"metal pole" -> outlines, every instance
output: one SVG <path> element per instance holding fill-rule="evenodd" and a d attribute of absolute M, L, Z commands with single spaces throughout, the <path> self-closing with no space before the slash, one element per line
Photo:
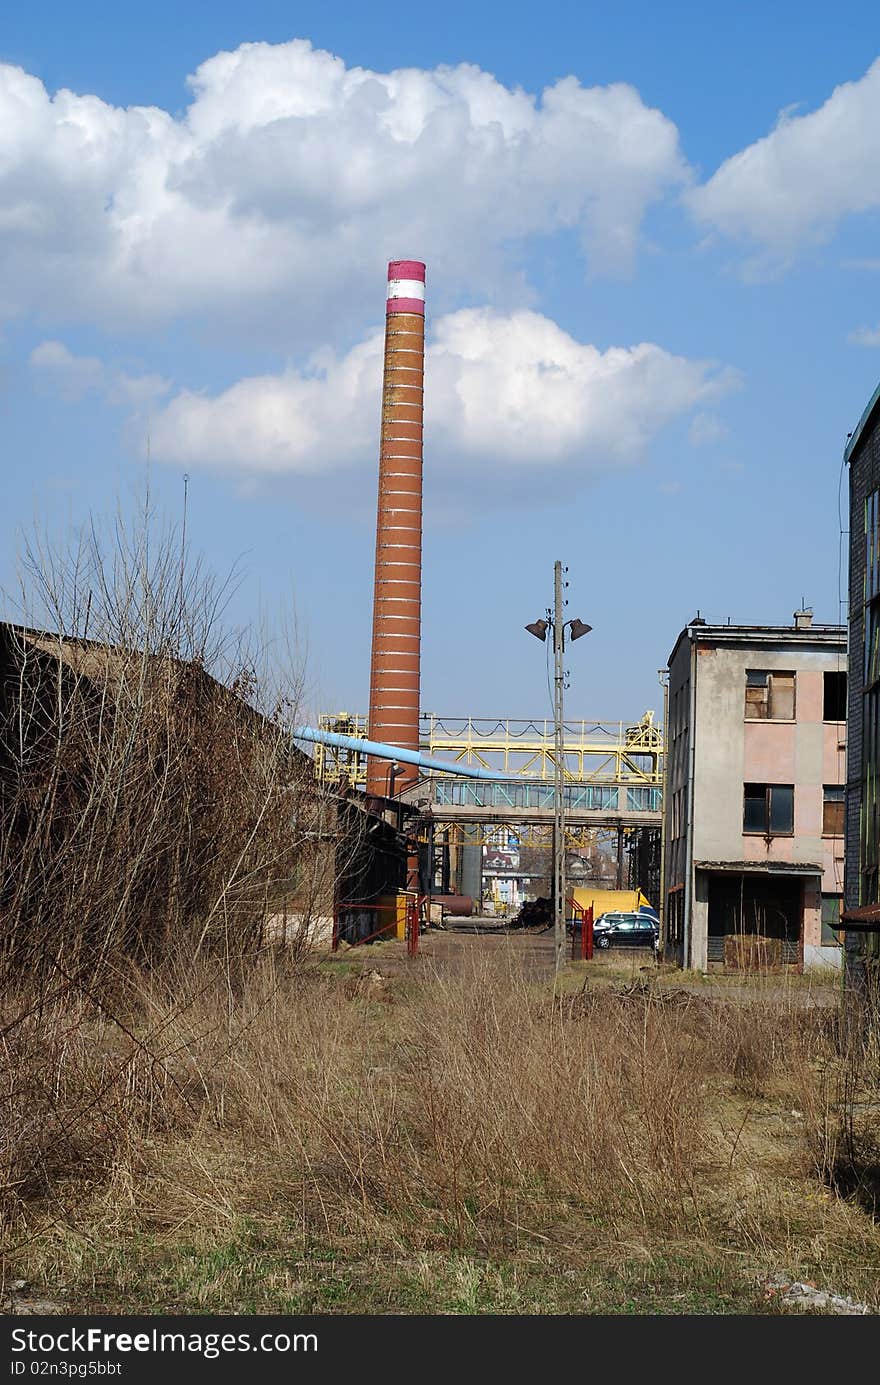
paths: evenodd
<path fill-rule="evenodd" d="M 557 560 L 554 567 L 554 619 L 553 624 L 555 668 L 554 729 L 554 916 L 555 970 L 557 977 L 565 964 L 565 889 L 565 826 L 563 761 L 564 755 L 564 669 L 563 665 L 564 647 L 564 630 L 562 584 L 562 562 Z"/>

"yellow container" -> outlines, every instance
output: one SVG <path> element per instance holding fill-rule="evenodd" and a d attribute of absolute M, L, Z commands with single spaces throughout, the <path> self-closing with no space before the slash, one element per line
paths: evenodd
<path fill-rule="evenodd" d="M 640 889 L 632 890 L 611 890 L 585 886 L 573 888 L 571 896 L 579 907 L 585 910 L 592 905 L 594 921 L 607 912 L 637 912 L 641 905 L 650 906 L 650 902 L 647 897 Z"/>
<path fill-rule="evenodd" d="M 396 895 L 381 896 L 379 900 L 379 908 L 380 928 L 387 924 L 387 936 L 401 940 L 405 939 L 406 933 L 407 911 L 408 905 L 415 900 L 416 896 L 411 892 L 402 892 Z"/>

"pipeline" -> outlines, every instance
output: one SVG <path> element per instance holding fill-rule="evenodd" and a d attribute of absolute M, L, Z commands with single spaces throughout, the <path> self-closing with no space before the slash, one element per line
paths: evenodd
<path fill-rule="evenodd" d="M 472 778 L 499 781 L 510 777 L 485 768 L 466 766 L 425 756 L 418 752 L 391 745 L 305 726 L 293 727 L 291 734 L 294 739 L 320 743 L 375 756 L 382 759 L 395 760 L 421 767 Z"/>

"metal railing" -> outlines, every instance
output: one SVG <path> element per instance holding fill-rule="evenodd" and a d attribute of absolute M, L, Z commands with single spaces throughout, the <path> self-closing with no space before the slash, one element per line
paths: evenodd
<path fill-rule="evenodd" d="M 540 782 L 438 780 L 431 784 L 433 802 L 439 806 L 536 810 L 552 811 L 555 803 L 554 785 Z M 614 812 L 619 811 L 656 813 L 660 811 L 661 789 L 648 786 L 626 787 L 616 785 L 578 784 L 564 785 L 563 794 L 566 809 L 574 812 L 595 811 Z"/>
<path fill-rule="evenodd" d="M 464 765 L 495 770 L 501 775 L 551 781 L 555 778 L 554 725 L 551 719 L 531 719 L 452 717 L 426 713 L 420 719 L 420 749 L 428 755 Z M 662 781 L 663 733 L 648 710 L 638 722 L 564 719 L 563 776 L 573 783 L 661 786 Z M 348 752 L 318 745 L 315 749 L 315 764 L 319 778 L 327 783 L 345 779 L 356 785 L 366 780 L 366 756 L 357 752 Z M 367 718 L 361 714 L 338 713 L 319 716 L 319 728 L 359 738 L 367 736 Z"/>

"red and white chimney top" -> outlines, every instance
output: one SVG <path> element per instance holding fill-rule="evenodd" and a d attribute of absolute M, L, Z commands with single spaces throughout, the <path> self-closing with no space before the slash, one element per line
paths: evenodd
<path fill-rule="evenodd" d="M 409 260 L 389 261 L 388 270 L 388 286 L 386 308 L 386 314 L 399 312 L 425 314 L 425 277 L 426 267 L 423 262 Z"/>

